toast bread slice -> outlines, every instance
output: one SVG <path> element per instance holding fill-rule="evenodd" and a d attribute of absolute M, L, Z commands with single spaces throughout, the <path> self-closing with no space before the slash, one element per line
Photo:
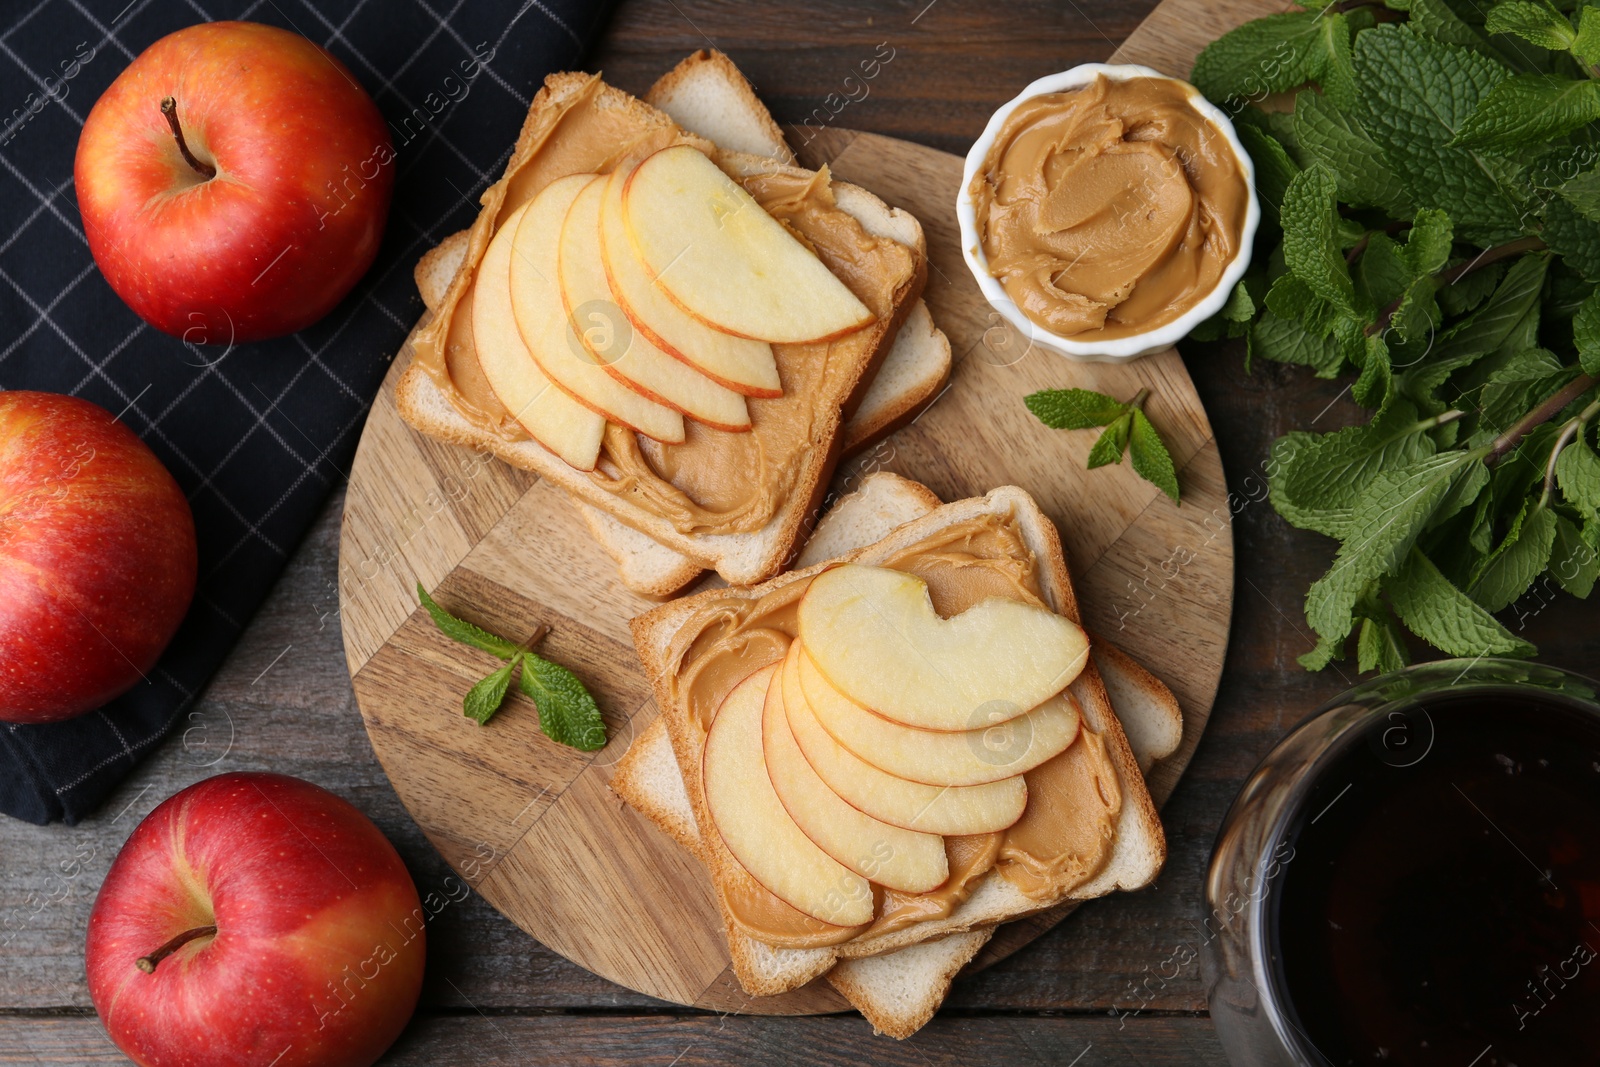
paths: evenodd
<path fill-rule="evenodd" d="M 904 1039 L 925 1025 L 945 998 L 953 978 L 993 935 L 992 925 L 873 957 L 840 961 L 825 977 L 881 1033 Z M 924 485 L 890 472 L 875 472 L 864 478 L 856 490 L 839 499 L 823 517 L 797 561 L 799 567 L 834 559 L 878 540 L 899 526 L 938 508 L 941 500 Z M 616 766 L 610 788 L 691 854 L 700 848 L 698 827 L 663 718 L 658 716 L 644 729 Z M 1095 639 L 1095 658 L 1139 766 L 1145 770 L 1175 750 L 1183 726 L 1177 702 L 1167 687 L 1137 663 L 1102 640 Z"/>
<path fill-rule="evenodd" d="M 827 186 L 838 210 L 856 222 L 867 235 L 896 242 L 912 251 L 910 274 L 896 277 L 877 321 L 838 343 L 838 372 L 829 376 L 824 393 L 806 398 L 817 406 L 809 446 L 796 453 L 792 487 L 763 526 L 750 532 L 685 533 L 656 510 L 605 489 L 533 441 L 511 441 L 481 430 L 457 413 L 437 383 L 415 363 L 402 375 L 396 393 L 401 415 L 413 428 L 455 443 L 486 449 L 506 461 L 533 471 L 638 531 L 740 584 L 762 580 L 780 569 L 801 534 L 808 515 L 819 504 L 842 445 L 841 426 L 863 395 L 920 293 L 926 274 L 925 246 L 920 224 L 908 213 L 891 208 L 871 194 L 840 182 Z M 420 336 L 438 341 L 467 290 L 513 183 L 523 194 L 572 163 L 572 141 L 541 158 L 537 152 L 555 143 L 567 114 L 602 116 L 608 130 L 619 125 L 639 133 L 638 145 L 698 139 L 678 128 L 664 113 L 584 74 L 552 74 L 536 97 L 504 177 L 483 195 L 483 211 L 471 230 L 465 252 L 430 325 L 423 327 Z M 814 173 L 752 155 L 719 151 L 715 156 L 723 168 L 740 180 L 769 175 L 811 182 Z"/>
<path fill-rule="evenodd" d="M 723 909 L 735 972 L 752 995 L 769 995 L 794 989 L 841 959 L 873 956 L 951 933 L 969 930 L 1040 911 L 1066 899 L 1088 899 L 1119 889 L 1140 888 L 1154 878 L 1166 855 L 1160 820 L 1092 660 L 1069 690 L 1082 709 L 1084 726 L 1101 737 L 1123 796 L 1110 855 L 1099 871 L 1083 883 L 1048 886 L 1036 896 L 1026 895 L 995 870 L 980 878 L 971 896 L 949 916 L 885 934 L 861 937 L 828 949 L 775 949 L 745 936 Z M 869 565 L 950 525 L 988 515 L 1012 518 L 1041 568 L 1041 584 L 1047 604 L 1067 618 L 1078 619 L 1077 605 L 1056 530 L 1024 490 L 1004 486 L 982 497 L 945 505 L 892 531 L 885 539 L 845 557 Z M 698 826 L 709 825 L 699 773 L 705 730 L 686 708 L 674 702 L 666 684 L 670 642 L 695 611 L 699 597 L 687 597 L 658 607 L 631 621 L 636 647 L 657 695 Z M 718 836 L 705 835 L 697 852 L 718 883 L 734 888 L 749 875 L 732 858 Z M 825 565 L 821 564 L 777 577 L 755 589 L 722 590 L 706 595 L 752 597 L 813 576 Z"/>
<path fill-rule="evenodd" d="M 803 568 L 840 558 L 881 540 L 895 529 L 936 509 L 943 503 L 935 493 L 920 483 L 890 471 L 875 471 L 865 476 L 855 490 L 839 499 L 822 517 L 795 561 L 795 567 Z"/>
<path fill-rule="evenodd" d="M 787 164 L 795 163 L 795 156 L 771 114 L 761 102 L 750 83 L 726 54 L 714 49 L 702 49 L 691 54 L 655 82 L 642 99 L 665 113 L 682 127 L 708 139 L 725 149 L 771 158 Z"/>
<path fill-rule="evenodd" d="M 1182 739 L 1182 713 L 1176 698 L 1170 689 L 1139 662 L 1099 635 L 1091 633 L 1092 656 L 1142 772 L 1148 774 L 1153 765 L 1176 752 Z"/>

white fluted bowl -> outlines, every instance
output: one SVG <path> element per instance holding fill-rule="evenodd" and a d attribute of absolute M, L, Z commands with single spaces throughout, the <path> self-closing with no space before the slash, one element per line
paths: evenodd
<path fill-rule="evenodd" d="M 1227 115 L 1203 97 L 1195 87 L 1144 66 L 1131 64 L 1085 64 L 1036 80 L 994 113 L 984 130 L 968 152 L 956 206 L 964 258 L 986 299 L 1008 324 L 1036 345 L 1077 361 L 1124 362 L 1171 347 L 1220 310 L 1249 266 L 1253 241 L 1261 217 L 1253 164 Z M 1083 342 L 1059 335 L 1031 321 L 1006 292 L 1000 281 L 990 274 L 969 189 L 1005 123 L 1020 104 L 1036 96 L 1080 88 L 1101 75 L 1115 81 L 1155 77 L 1185 87 L 1192 107 L 1225 136 L 1247 181 L 1247 204 L 1239 249 L 1222 274 L 1216 287 L 1192 308 L 1165 325 L 1117 338 Z"/>

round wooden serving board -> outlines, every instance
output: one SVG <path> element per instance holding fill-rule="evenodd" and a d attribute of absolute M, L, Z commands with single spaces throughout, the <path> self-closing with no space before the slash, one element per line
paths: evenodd
<path fill-rule="evenodd" d="M 498 460 L 414 434 L 397 415 L 393 384 L 410 357 L 403 350 L 374 406 L 355 460 L 344 518 L 340 566 L 343 634 L 358 703 L 374 749 L 410 814 L 466 883 L 543 944 L 609 980 L 664 1000 L 711 1009 L 776 1014 L 818 1013 L 848 1007 L 822 980 L 783 997 L 748 999 L 733 976 L 709 881 L 698 864 L 607 789 L 611 768 L 658 712 L 632 647 L 626 622 L 652 605 L 629 592 L 563 492 Z M 1146 664 L 1176 692 L 1186 718 L 1183 746 L 1151 776 L 1158 803 L 1170 793 L 1197 744 L 1216 692 L 1227 643 L 1234 581 L 1230 514 L 1220 459 L 1204 410 L 1176 351 L 1121 365 L 1076 363 L 1026 347 L 985 304 L 961 257 L 953 209 L 963 161 L 956 156 L 881 136 L 824 130 L 800 152 L 806 166 L 830 163 L 837 177 L 861 185 L 922 220 L 931 259 L 925 301 L 951 341 L 955 362 L 950 388 L 918 421 L 839 467 L 833 488 L 845 492 L 869 469 L 888 469 L 919 480 L 949 502 L 1013 483 L 1031 492 L 1060 530 L 1088 627 Z M 596 695 L 612 739 L 598 754 L 583 754 L 545 739 L 532 704 L 514 694 L 487 728 L 462 717 L 461 698 L 498 661 L 439 635 L 416 601 L 419 580 L 446 606 L 517 640 L 546 623 L 541 653 L 573 669 Z M 1179 508 L 1126 468 L 1084 469 L 1095 433 L 1051 431 L 1028 414 L 1021 398 L 1037 389 L 1083 387 L 1123 398 L 1149 387 L 1148 412 L 1171 446 L 1184 498 Z M 1003 926 L 974 966 L 1000 959 L 1061 920 L 1067 906 Z M 1146 24 L 1118 58 L 1147 41 L 1145 60 L 1173 70 Z M 1227 28 L 1181 25 L 1185 35 Z"/>

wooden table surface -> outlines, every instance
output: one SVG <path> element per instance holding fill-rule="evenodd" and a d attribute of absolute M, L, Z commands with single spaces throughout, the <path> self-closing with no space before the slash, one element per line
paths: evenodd
<path fill-rule="evenodd" d="M 610 985 L 543 948 L 462 887 L 405 813 L 367 744 L 345 670 L 335 583 L 341 493 L 337 493 L 187 725 L 123 784 L 98 816 L 75 827 L 37 827 L 0 819 L 0 1063 L 124 1063 L 99 1026 L 86 989 L 81 947 L 94 894 L 120 845 L 141 817 L 177 789 L 222 770 L 271 770 L 304 777 L 334 790 L 368 812 L 397 845 L 421 889 L 458 897 L 429 926 L 429 970 L 418 1015 L 383 1064 L 668 1064 L 777 1062 L 909 1064 L 1223 1064 L 1209 1019 L 1198 964 L 1202 875 L 1214 833 L 1240 781 L 1290 725 L 1356 678 L 1349 664 L 1308 676 L 1294 660 L 1311 645 L 1301 608 L 1304 591 L 1330 563 L 1330 541 L 1288 527 L 1267 504 L 1262 466 L 1273 438 L 1294 427 L 1336 428 L 1353 418 L 1339 383 L 1318 382 L 1298 369 L 1264 365 L 1247 374 L 1237 346 L 1187 347 L 1188 364 L 1217 431 L 1230 486 L 1237 560 L 1234 628 L 1221 692 L 1197 756 L 1164 813 L 1171 856 L 1156 887 L 1092 903 L 1014 957 L 958 982 L 939 1017 L 907 1043 L 874 1037 L 859 1015 L 788 1019 L 701 1015 Z M 783 123 L 802 123 L 867 58 L 894 49 L 866 97 L 849 103 L 830 122 L 964 152 L 993 109 L 1037 76 L 1108 56 L 1154 4 L 1154 0 L 793 0 L 755 5 L 722 0 L 624 0 L 591 63 L 618 85 L 638 93 L 689 50 L 715 45 L 732 55 Z M 1525 630 L 1552 664 L 1592 671 L 1600 638 L 1585 605 L 1565 597 L 1527 620 Z M 1142 597 L 1163 595 L 1154 570 Z"/>

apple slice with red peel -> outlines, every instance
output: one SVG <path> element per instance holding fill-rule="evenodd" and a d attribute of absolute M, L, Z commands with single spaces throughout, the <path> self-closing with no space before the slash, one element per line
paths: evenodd
<path fill-rule="evenodd" d="M 745 398 L 660 350 L 645 336 L 635 330 L 613 297 L 599 249 L 600 208 L 609 182 L 596 180 L 584 188 L 570 207 L 560 235 L 559 276 L 563 306 L 578 338 L 595 362 L 621 384 L 650 399 L 715 428 L 732 432 L 746 431 L 752 426 Z"/>
<path fill-rule="evenodd" d="M 934 786 L 978 786 L 1022 774 L 1065 750 L 1077 736 L 1079 721 L 1078 708 L 1068 694 L 1060 694 L 1022 716 L 995 723 L 986 728 L 960 732 L 922 730 L 902 725 L 877 715 L 839 693 L 817 669 L 806 645 L 798 666 L 800 685 L 808 706 L 824 729 L 840 744 L 861 759 L 894 776 Z"/>
<path fill-rule="evenodd" d="M 1002 831 L 1018 821 L 1025 809 L 1028 793 L 1025 781 L 1019 774 L 988 784 L 965 786 L 934 786 L 891 775 L 854 755 L 823 728 L 804 697 L 798 675 L 801 653 L 785 660 L 781 682 L 788 723 L 801 752 L 821 780 L 852 806 L 885 823 L 931 834 L 962 836 Z"/>
<path fill-rule="evenodd" d="M 828 267 L 707 156 L 689 145 L 678 145 L 659 150 L 640 163 L 629 176 L 623 190 L 623 223 L 637 255 L 649 275 L 677 305 L 708 326 L 734 335 L 780 343 L 820 342 L 848 334 L 874 321 L 875 316 Z"/>
<path fill-rule="evenodd" d="M 776 676 L 767 688 L 763 715 L 764 759 L 773 787 L 791 818 L 815 844 L 857 874 L 885 887 L 908 893 L 927 893 L 948 881 L 949 869 L 942 836 L 889 825 L 859 810 L 833 791 L 815 772 L 802 753 L 791 730 L 785 699 L 786 688 Z M 791 648 L 780 671 L 786 673 L 791 662 L 802 654 L 797 642 Z"/>
<path fill-rule="evenodd" d="M 570 206 L 587 184 L 605 179 L 586 174 L 566 176 L 550 184 L 529 202 L 513 236 L 510 276 L 511 298 L 516 324 L 526 346 L 545 375 L 573 399 L 611 421 L 667 444 L 685 440 L 682 414 L 650 400 L 619 383 L 596 362 L 577 337 L 563 308 L 559 284 L 559 242 L 561 229 Z"/>
<path fill-rule="evenodd" d="M 524 204 L 509 215 L 490 243 L 478 267 L 472 293 L 473 342 L 479 363 L 496 397 L 535 440 L 575 468 L 591 471 L 596 465 L 606 420 L 555 387 L 534 360 L 518 330 L 511 302 L 510 273 L 514 233 L 528 205 Z"/>
<path fill-rule="evenodd" d="M 622 219 L 622 191 L 628 172 L 616 172 L 609 177 L 601 211 L 601 255 L 613 296 L 634 329 L 666 353 L 696 369 L 727 388 L 749 397 L 774 398 L 783 395 L 775 357 L 768 342 L 739 337 L 713 329 L 687 313 L 657 287 L 638 259 L 627 236 Z"/>
<path fill-rule="evenodd" d="M 733 688 L 716 713 L 703 748 L 702 783 L 712 822 L 735 859 L 764 887 L 796 909 L 824 923 L 845 927 L 861 926 L 872 921 L 876 901 L 869 882 L 834 859 L 808 838 L 787 812 L 768 775 L 763 752 L 763 711 L 768 688 L 775 680 L 779 664 L 772 664 L 750 675 Z"/>
<path fill-rule="evenodd" d="M 986 727 L 1024 714 L 1072 683 L 1089 659 L 1089 643 L 1083 628 L 1047 609 L 1000 597 L 989 598 L 946 620 L 938 615 L 922 578 L 899 570 L 847 563 L 815 576 L 798 608 L 799 634 L 816 668 L 841 694 L 886 718 L 924 730 L 963 731 Z"/>

